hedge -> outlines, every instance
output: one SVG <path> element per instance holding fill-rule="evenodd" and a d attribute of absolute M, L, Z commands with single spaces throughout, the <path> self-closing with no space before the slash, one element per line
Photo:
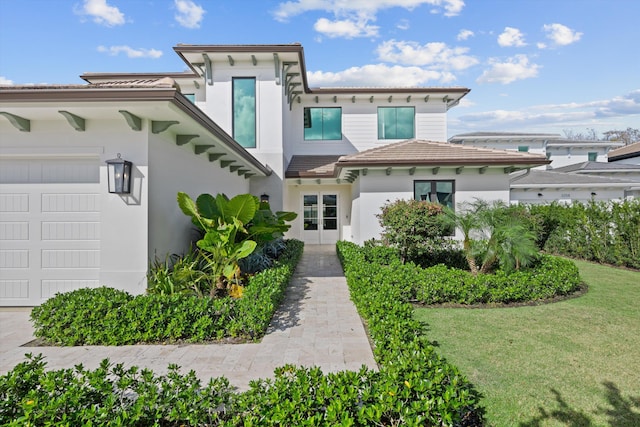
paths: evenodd
<path fill-rule="evenodd" d="M 35 336 L 55 345 L 123 345 L 129 344 L 185 341 L 190 342 L 205 342 L 230 337 L 257 339 L 264 335 L 273 314 L 281 301 L 290 278 L 302 254 L 303 244 L 296 240 L 288 240 L 287 246 L 274 267 L 252 276 L 249 280 L 242 297 L 238 299 L 227 297 L 217 299 L 197 297 L 183 294 L 165 295 L 143 295 L 133 296 L 125 292 L 105 287 L 79 290 L 58 294 L 32 310 L 31 318 L 35 328 Z"/>
<path fill-rule="evenodd" d="M 31 356 L 0 379 L 0 424 L 13 426 L 58 424 L 68 425 L 149 426 L 378 426 L 479 426 L 483 424 L 484 412 L 478 403 L 481 396 L 458 370 L 435 353 L 434 348 L 419 332 L 421 325 L 413 319 L 411 306 L 402 300 L 396 287 L 367 277 L 363 253 L 356 245 L 340 242 L 338 248 L 353 300 L 368 326 L 379 371 L 363 367 L 357 372 L 346 371 L 324 374 L 317 368 L 306 368 L 287 365 L 275 370 L 275 378 L 251 381 L 249 391 L 235 394 L 225 378 L 215 378 L 203 386 L 194 373 L 180 374 L 176 366 L 171 366 L 167 375 L 156 376 L 150 371 L 133 367 L 126 370 L 105 360 L 98 369 L 91 371 L 78 364 L 72 369 L 45 372 L 46 365 L 41 356 Z"/>

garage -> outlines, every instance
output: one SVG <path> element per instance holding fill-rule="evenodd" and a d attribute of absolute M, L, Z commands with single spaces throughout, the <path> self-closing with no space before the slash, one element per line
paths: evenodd
<path fill-rule="evenodd" d="M 99 158 L 54 158 L 0 158 L 0 306 L 31 306 L 38 305 L 58 292 L 74 290 L 83 287 L 99 287 L 100 263 L 100 179 Z"/>

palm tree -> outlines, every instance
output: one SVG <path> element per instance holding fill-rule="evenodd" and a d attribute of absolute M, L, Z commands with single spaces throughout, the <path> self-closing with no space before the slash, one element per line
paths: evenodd
<path fill-rule="evenodd" d="M 497 263 L 506 271 L 518 270 L 520 267 L 528 265 L 535 257 L 538 251 L 535 242 L 535 235 L 525 224 L 521 218 L 513 214 L 504 202 L 498 201 L 491 203 L 477 199 L 458 214 L 448 210 L 448 217 L 463 234 L 463 251 L 472 274 L 483 273 L 489 273 Z M 479 269 L 476 259 L 480 259 L 481 263 Z M 480 237 L 474 240 L 474 235 Z"/>

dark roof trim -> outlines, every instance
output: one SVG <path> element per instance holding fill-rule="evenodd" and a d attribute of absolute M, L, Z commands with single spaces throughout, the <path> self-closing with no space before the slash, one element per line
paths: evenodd
<path fill-rule="evenodd" d="M 111 73 L 91 72 L 83 73 L 80 78 L 90 83 L 94 80 L 119 80 L 142 79 L 151 79 L 164 77 L 168 77 L 176 79 L 191 78 L 199 78 L 200 76 L 196 73 L 188 71 L 182 72 L 168 72 L 164 73 L 160 72 L 154 73 Z"/>
<path fill-rule="evenodd" d="M 357 88 L 338 87 L 334 88 L 311 88 L 308 93 L 313 94 L 375 94 L 379 93 L 390 94 L 400 93 L 404 94 L 423 93 L 421 94 L 458 93 L 465 95 L 470 92 L 470 89 L 461 87 L 442 88 L 440 87 L 407 87 L 391 88 L 381 87 Z"/>
<path fill-rule="evenodd" d="M 340 160 L 335 164 L 339 167 L 346 167 L 377 166 L 381 167 L 385 166 L 389 167 L 396 166 L 498 166 L 521 165 L 541 165 L 550 164 L 551 160 L 541 159 L 515 159 L 483 159 L 476 160 L 470 159 L 460 160 L 452 159 L 430 160 Z"/>

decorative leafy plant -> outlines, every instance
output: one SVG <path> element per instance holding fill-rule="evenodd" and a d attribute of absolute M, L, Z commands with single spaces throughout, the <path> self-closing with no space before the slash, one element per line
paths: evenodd
<path fill-rule="evenodd" d="M 250 194 L 242 194 L 229 199 L 224 193 L 213 196 L 209 194 L 201 194 L 195 202 L 185 193 L 179 192 L 177 197 L 178 203 L 183 213 L 191 217 L 194 224 L 204 231 L 204 236 L 196 243 L 215 278 L 215 287 L 211 287 L 211 297 L 215 294 L 217 289 L 229 288 L 233 285 L 238 285 L 240 273 L 239 261 L 253 253 L 256 247 L 283 236 L 290 226 L 284 222 L 294 220 L 297 214 L 290 212 L 277 212 L 273 214 L 270 209 L 268 203 L 260 203 L 257 197 Z"/>

